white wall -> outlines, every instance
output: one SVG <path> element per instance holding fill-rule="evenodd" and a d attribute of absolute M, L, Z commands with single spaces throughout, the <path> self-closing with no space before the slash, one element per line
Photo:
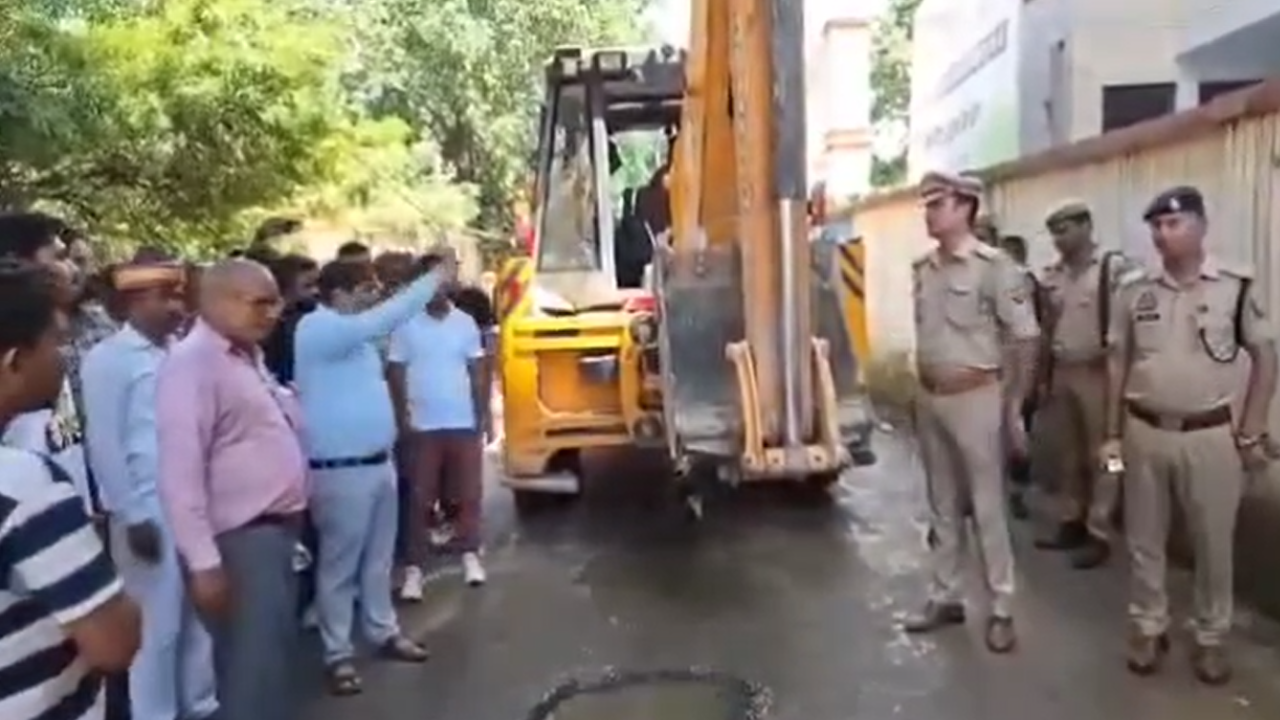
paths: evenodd
<path fill-rule="evenodd" d="M 1237 30 L 1280 12 L 1280 4 L 1273 0 L 1177 0 L 1183 16 L 1194 20 L 1183 24 L 1180 40 L 1180 52 L 1189 52 L 1220 39 Z"/>
<path fill-rule="evenodd" d="M 912 180 L 931 169 L 964 170 L 987 166 L 1020 156 L 1022 105 L 1019 84 L 1022 0 L 924 0 L 917 12 L 913 47 L 908 168 Z"/>

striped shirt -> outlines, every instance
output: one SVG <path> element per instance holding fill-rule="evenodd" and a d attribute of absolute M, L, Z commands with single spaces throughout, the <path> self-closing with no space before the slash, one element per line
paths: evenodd
<path fill-rule="evenodd" d="M 4 720 L 98 720 L 103 717 L 102 680 L 79 658 L 76 646 L 62 627 L 85 617 L 122 592 L 122 586 L 72 484 L 56 466 L 30 452 L 0 446 L 0 717 Z"/>

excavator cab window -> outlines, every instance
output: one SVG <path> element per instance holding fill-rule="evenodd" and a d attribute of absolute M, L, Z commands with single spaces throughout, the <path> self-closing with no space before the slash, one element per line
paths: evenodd
<path fill-rule="evenodd" d="M 661 176 L 666 165 L 671 129 L 678 124 L 683 88 L 683 55 L 666 51 L 597 50 L 571 58 L 560 57 L 549 66 L 538 163 L 540 203 L 536 267 L 543 272 L 599 271 L 620 287 L 639 287 L 653 252 L 653 237 L 664 229 L 663 212 L 655 217 L 652 208 L 669 206 Z"/>
<path fill-rule="evenodd" d="M 544 271 L 588 271 L 599 267 L 598 250 L 593 218 L 596 210 L 594 173 L 588 136 L 583 86 L 566 84 L 559 87 L 544 117 L 543 141 L 546 146 L 540 161 L 540 169 L 545 181 L 538 184 L 543 196 L 537 268 Z"/>

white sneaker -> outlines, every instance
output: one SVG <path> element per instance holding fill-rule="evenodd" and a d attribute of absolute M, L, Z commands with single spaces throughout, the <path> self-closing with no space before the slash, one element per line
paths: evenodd
<path fill-rule="evenodd" d="M 480 560 L 479 552 L 468 552 L 463 554 L 462 561 L 466 584 L 473 587 L 482 585 L 486 582 L 487 578 L 486 572 Z"/>
<path fill-rule="evenodd" d="M 409 602 L 420 602 L 423 598 L 423 589 L 424 579 L 422 571 L 418 567 L 412 566 L 405 568 L 399 595 L 401 600 Z"/>

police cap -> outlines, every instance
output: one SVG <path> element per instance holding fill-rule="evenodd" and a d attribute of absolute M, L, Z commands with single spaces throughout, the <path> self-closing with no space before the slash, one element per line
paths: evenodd
<path fill-rule="evenodd" d="M 1091 217 L 1091 210 L 1087 204 L 1077 199 L 1063 202 L 1056 206 L 1046 215 L 1045 224 L 1050 229 L 1059 224 L 1064 222 L 1085 220 Z"/>
<path fill-rule="evenodd" d="M 936 199 L 945 195 L 956 195 L 978 199 L 982 198 L 984 186 L 981 180 L 973 176 L 936 171 L 932 171 L 925 174 L 920 181 L 919 193 L 922 200 L 926 202 Z"/>
<path fill-rule="evenodd" d="M 1179 186 L 1164 191 L 1157 195 L 1146 208 L 1142 216 L 1144 221 L 1150 222 L 1156 218 L 1164 215 L 1183 212 L 1203 216 L 1205 212 L 1204 198 L 1199 190 L 1191 186 Z"/>

